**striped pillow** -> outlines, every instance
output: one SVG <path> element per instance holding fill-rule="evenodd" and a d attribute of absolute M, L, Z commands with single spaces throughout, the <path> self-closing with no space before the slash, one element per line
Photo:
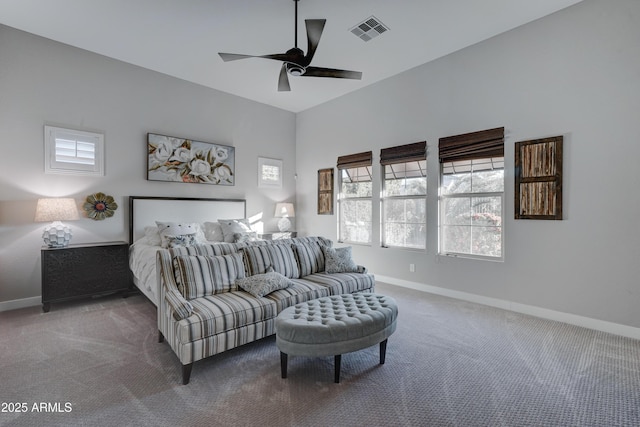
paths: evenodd
<path fill-rule="evenodd" d="M 245 277 L 243 257 L 243 253 L 233 253 L 233 254 L 218 256 L 207 256 L 179 255 L 174 258 L 174 269 L 178 288 L 186 300 L 189 300 L 207 295 L 238 290 L 235 281 Z"/>
<path fill-rule="evenodd" d="M 268 271 L 268 267 L 272 267 L 274 271 L 279 273 L 288 278 L 299 278 L 300 276 L 297 262 L 291 246 L 287 245 L 273 244 L 275 245 L 255 246 L 250 246 L 243 248 L 246 259 L 247 267 L 247 271 L 249 275 L 263 274 Z"/>
<path fill-rule="evenodd" d="M 297 256 L 300 272 L 300 277 L 304 277 L 316 273 L 321 272 L 325 270 L 325 260 L 324 253 L 319 243 L 313 242 L 308 243 L 297 243 L 293 245 Z"/>

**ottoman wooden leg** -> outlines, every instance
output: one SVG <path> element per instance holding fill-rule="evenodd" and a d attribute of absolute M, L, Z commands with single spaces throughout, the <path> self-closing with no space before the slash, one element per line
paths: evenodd
<path fill-rule="evenodd" d="M 280 353 L 281 365 L 281 378 L 286 379 L 287 377 L 287 369 L 288 359 L 288 355 L 282 352 Z"/>
<path fill-rule="evenodd" d="M 339 384 L 340 380 L 341 360 L 341 355 L 335 355 L 334 360 L 335 367 L 334 382 Z"/>
<path fill-rule="evenodd" d="M 385 341 L 380 342 L 380 364 L 384 364 L 385 362 L 386 355 L 387 339 L 383 340 Z"/>

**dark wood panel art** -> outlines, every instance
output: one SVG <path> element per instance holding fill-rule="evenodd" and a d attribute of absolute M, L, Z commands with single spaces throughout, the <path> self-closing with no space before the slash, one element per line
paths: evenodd
<path fill-rule="evenodd" d="M 529 219 L 562 220 L 562 171 L 563 149 L 563 136 L 518 142 L 515 145 L 515 219 Z"/>
<path fill-rule="evenodd" d="M 318 170 L 318 202 L 317 213 L 320 215 L 333 215 L 334 182 L 334 169 L 332 168 Z"/>

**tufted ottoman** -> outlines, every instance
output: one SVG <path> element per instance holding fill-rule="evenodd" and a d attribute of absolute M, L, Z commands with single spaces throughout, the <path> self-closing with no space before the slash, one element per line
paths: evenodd
<path fill-rule="evenodd" d="M 288 355 L 313 356 L 311 357 L 335 356 L 335 382 L 339 384 L 341 358 L 342 354 L 359 350 L 380 343 L 380 364 L 384 364 L 388 337 L 395 331 L 398 309 L 394 300 L 386 296 L 370 293 L 359 293 L 332 296 L 315 299 L 286 308 L 276 317 L 276 344 L 281 353 L 281 376 L 286 379 Z"/>

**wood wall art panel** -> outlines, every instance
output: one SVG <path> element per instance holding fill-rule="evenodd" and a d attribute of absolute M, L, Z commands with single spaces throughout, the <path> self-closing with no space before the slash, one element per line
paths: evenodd
<path fill-rule="evenodd" d="M 562 220 L 562 172 L 563 150 L 563 136 L 518 142 L 515 145 L 515 219 Z"/>

